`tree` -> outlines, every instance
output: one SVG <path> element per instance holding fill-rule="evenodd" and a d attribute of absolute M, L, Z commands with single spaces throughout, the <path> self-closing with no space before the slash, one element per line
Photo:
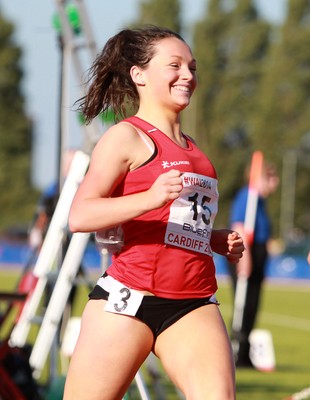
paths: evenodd
<path fill-rule="evenodd" d="M 288 220 L 287 211 L 295 213 L 295 217 L 288 229 L 295 227 L 309 234 L 310 228 L 309 198 L 310 192 L 309 170 L 310 162 L 310 145 L 305 143 L 307 139 L 307 134 L 310 130 L 310 42 L 310 4 L 308 0 L 301 0 L 297 1 L 290 0 L 288 4 L 288 14 L 285 22 L 275 37 L 264 70 L 264 76 L 261 87 L 260 96 L 255 122 L 255 143 L 262 146 L 268 158 L 272 158 L 280 170 L 283 166 L 294 170 L 296 161 L 296 175 L 289 181 L 282 181 L 278 196 L 273 199 L 279 204 L 281 194 L 283 208 L 273 206 L 275 220 L 282 221 Z M 294 192 L 295 182 L 296 177 L 296 187 L 295 204 L 290 204 L 289 199 L 285 197 L 286 189 L 290 187 Z M 283 236 L 289 237 L 292 232 L 281 232 Z M 295 153 L 295 159 L 290 157 Z M 292 164 L 287 165 L 292 158 Z M 294 210 L 288 209 L 294 206 Z"/>
<path fill-rule="evenodd" d="M 199 83 L 196 91 L 194 101 L 196 105 L 194 115 L 196 116 L 195 127 L 195 137 L 199 144 L 207 150 L 212 140 L 208 129 L 211 125 L 213 120 L 214 106 L 216 98 L 222 83 L 222 75 L 227 63 L 226 55 L 222 45 L 223 37 L 229 22 L 229 16 L 223 9 L 221 5 L 221 0 L 210 0 L 206 8 L 205 15 L 202 20 L 196 23 L 194 28 L 193 43 L 193 51 L 198 63 L 197 74 Z"/>
<path fill-rule="evenodd" d="M 31 141 L 31 125 L 30 121 L 25 114 L 24 105 L 24 99 L 20 88 L 22 76 L 22 72 L 20 67 L 21 51 L 13 42 L 12 36 L 14 31 L 14 26 L 0 15 L 0 130 L 0 188 L 1 192 L 0 201 L 1 216 L 0 221 L 0 229 L 2 230 L 12 225 L 20 225 L 28 223 L 32 216 L 34 208 L 34 202 L 37 194 L 31 186 L 30 177 Z"/>
<path fill-rule="evenodd" d="M 179 33 L 181 32 L 181 28 L 180 7 L 179 0 L 142 0 L 140 7 L 140 15 L 134 25 L 148 24 L 152 24 L 168 28 L 174 31 Z"/>

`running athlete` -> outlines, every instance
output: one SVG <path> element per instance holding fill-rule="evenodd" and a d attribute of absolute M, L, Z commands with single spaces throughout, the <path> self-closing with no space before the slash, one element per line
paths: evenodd
<path fill-rule="evenodd" d="M 152 351 L 158 357 L 172 382 L 191 400 L 235 400 L 234 363 L 229 339 L 215 296 L 217 286 L 212 251 L 226 256 L 230 262 L 237 263 L 244 250 L 242 239 L 236 231 L 212 229 L 217 209 L 218 196 L 216 171 L 208 158 L 196 145 L 193 140 L 181 131 L 180 114 L 189 104 L 196 85 L 196 62 L 189 47 L 179 35 L 167 29 L 148 26 L 140 29 L 124 29 L 109 40 L 90 69 L 89 91 L 78 103 L 88 123 L 101 112 L 109 108 L 122 119 L 103 135 L 93 151 L 89 169 L 74 198 L 69 217 L 70 229 L 74 232 L 97 232 L 99 238 L 103 236 L 101 232 L 120 225 L 123 233 L 122 244 L 112 257 L 112 262 L 91 293 L 83 314 L 81 331 L 70 365 L 65 387 L 64 400 L 109 400 L 122 399 L 139 368 Z M 125 115 L 129 109 L 134 116 Z"/>

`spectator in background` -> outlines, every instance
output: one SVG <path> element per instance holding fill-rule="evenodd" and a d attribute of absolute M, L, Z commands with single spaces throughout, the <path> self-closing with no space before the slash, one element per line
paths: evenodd
<path fill-rule="evenodd" d="M 243 238 L 246 249 L 237 266 L 229 264 L 229 270 L 232 280 L 235 297 L 236 293 L 237 278 L 241 276 L 247 278 L 247 286 L 240 332 L 232 332 L 232 338 L 237 344 L 234 356 L 237 367 L 253 367 L 249 354 L 250 350 L 249 335 L 254 327 L 259 306 L 261 294 L 262 284 L 265 276 L 265 272 L 268 256 L 268 242 L 271 236 L 271 222 L 266 207 L 266 200 L 276 189 L 279 183 L 279 179 L 275 167 L 272 165 L 264 162 L 261 178 L 258 190 L 258 199 L 253 241 L 250 245 L 246 234 L 244 224 L 247 204 L 248 190 L 248 183 L 238 191 L 233 201 L 231 212 L 231 229 L 236 230 Z M 245 173 L 246 183 L 249 179 L 249 167 Z"/>
<path fill-rule="evenodd" d="M 48 228 L 54 213 L 60 193 L 60 187 L 63 182 L 60 182 L 60 179 L 58 179 L 50 184 L 43 192 L 38 204 L 31 226 L 29 230 L 29 244 L 32 249 L 36 250 L 40 250 Z M 76 152 L 76 149 L 68 149 L 64 152 L 63 156 L 61 169 L 62 173 L 61 179 L 65 180 L 69 172 L 70 166 Z"/>

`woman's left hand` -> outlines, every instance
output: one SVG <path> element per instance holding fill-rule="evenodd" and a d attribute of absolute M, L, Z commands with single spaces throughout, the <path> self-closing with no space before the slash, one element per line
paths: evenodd
<path fill-rule="evenodd" d="M 235 231 L 227 229 L 222 229 L 218 230 L 213 230 L 211 238 L 211 246 L 212 250 L 221 255 L 225 256 L 229 262 L 233 263 L 233 264 L 237 263 L 242 256 L 245 249 L 244 245 L 243 240 L 239 234 Z"/>

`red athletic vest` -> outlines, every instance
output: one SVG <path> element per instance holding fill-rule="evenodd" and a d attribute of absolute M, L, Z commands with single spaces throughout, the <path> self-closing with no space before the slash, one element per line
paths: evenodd
<path fill-rule="evenodd" d="M 210 222 L 215 216 L 217 209 L 217 177 L 214 167 L 204 153 L 191 141 L 186 137 L 188 148 L 182 148 L 155 127 L 137 117 L 130 117 L 125 121 L 135 126 L 147 134 L 153 141 L 157 149 L 157 155 L 144 165 L 128 173 L 123 181 L 113 193 L 113 197 L 137 193 L 149 189 L 159 175 L 172 169 L 176 169 L 184 173 L 183 193 L 176 207 L 174 202 L 170 202 L 163 207 L 146 213 L 122 225 L 124 236 L 124 245 L 120 253 L 114 255 L 107 273 L 128 287 L 138 290 L 148 291 L 159 297 L 175 299 L 196 298 L 213 295 L 217 289 L 215 274 L 215 268 L 209 244 L 211 231 Z"/>

